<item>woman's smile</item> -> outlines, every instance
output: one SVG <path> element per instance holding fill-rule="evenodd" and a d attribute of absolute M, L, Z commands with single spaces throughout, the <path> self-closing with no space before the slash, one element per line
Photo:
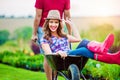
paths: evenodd
<path fill-rule="evenodd" d="M 49 27 L 52 32 L 56 31 L 59 25 L 59 20 L 50 20 L 49 23 Z"/>
<path fill-rule="evenodd" d="M 50 30 L 52 31 L 56 31 L 58 27 L 56 26 L 50 26 Z"/>

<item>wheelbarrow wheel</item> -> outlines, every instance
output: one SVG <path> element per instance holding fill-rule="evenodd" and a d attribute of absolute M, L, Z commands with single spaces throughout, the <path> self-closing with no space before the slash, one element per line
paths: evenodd
<path fill-rule="evenodd" d="M 71 64 L 68 69 L 68 76 L 70 79 L 71 80 L 80 80 L 80 73 L 78 68 L 77 65 L 73 64 Z"/>

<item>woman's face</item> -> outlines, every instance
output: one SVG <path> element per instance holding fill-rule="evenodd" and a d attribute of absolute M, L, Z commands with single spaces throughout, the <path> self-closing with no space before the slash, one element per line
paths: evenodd
<path fill-rule="evenodd" d="M 54 19 L 50 19 L 52 20 L 49 20 L 49 29 L 53 32 L 57 31 L 57 29 L 59 26 L 59 20 Z"/>

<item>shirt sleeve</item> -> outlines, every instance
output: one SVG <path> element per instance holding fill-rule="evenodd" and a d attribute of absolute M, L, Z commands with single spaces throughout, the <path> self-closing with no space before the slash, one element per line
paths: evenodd
<path fill-rule="evenodd" d="M 65 6 L 65 10 L 69 10 L 70 8 L 70 0 L 66 0 Z"/>
<path fill-rule="evenodd" d="M 45 0 L 36 0 L 35 4 L 35 8 L 42 9 L 43 9 L 43 1 Z"/>

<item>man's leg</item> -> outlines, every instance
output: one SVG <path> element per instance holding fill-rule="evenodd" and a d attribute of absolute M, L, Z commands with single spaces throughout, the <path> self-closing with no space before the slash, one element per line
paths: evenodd
<path fill-rule="evenodd" d="M 38 44 L 40 45 L 40 44 L 40 41 L 43 36 L 43 34 L 42 27 L 39 27 L 38 30 Z M 43 53 L 43 51 L 41 47 L 41 45 L 40 47 L 40 53 Z"/>

